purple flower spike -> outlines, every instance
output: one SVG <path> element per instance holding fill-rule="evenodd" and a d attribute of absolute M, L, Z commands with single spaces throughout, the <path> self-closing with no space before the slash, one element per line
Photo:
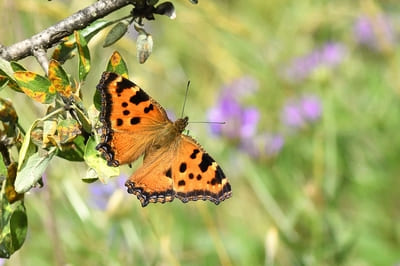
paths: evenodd
<path fill-rule="evenodd" d="M 329 43 L 325 45 L 321 51 L 321 63 L 330 66 L 335 66 L 341 63 L 346 53 L 346 49 L 345 49 L 344 45 L 343 45 L 339 43 Z"/>
<path fill-rule="evenodd" d="M 300 103 L 302 113 L 305 120 L 311 121 L 311 122 L 319 119 L 321 115 L 322 109 L 320 100 L 315 96 L 311 95 L 309 96 L 304 96 Z"/>
<path fill-rule="evenodd" d="M 313 51 L 303 56 L 293 59 L 291 63 L 284 69 L 283 74 L 285 78 L 289 80 L 294 82 L 301 81 L 309 77 L 312 72 L 319 67 L 327 67 L 331 68 L 335 67 L 340 64 L 343 60 L 346 54 L 346 49 L 344 45 L 340 43 L 331 42 L 326 44 L 320 48 Z"/>
<path fill-rule="evenodd" d="M 282 135 L 278 134 L 264 133 L 265 134 L 258 135 L 251 138 L 243 139 L 240 145 L 241 150 L 245 151 L 249 155 L 254 158 L 258 158 L 268 156 L 266 157 L 271 157 L 277 155 L 281 150 L 284 144 L 284 139 Z"/>
<path fill-rule="evenodd" d="M 288 102 L 283 108 L 282 113 L 282 123 L 289 127 L 294 128 L 299 128 L 304 127 L 307 123 L 311 123 L 317 120 L 321 117 L 322 113 L 322 109 L 321 100 L 317 96 L 313 95 L 307 95 L 298 100 L 291 99 Z"/>
<path fill-rule="evenodd" d="M 243 107 L 239 100 L 244 97 L 243 96 L 257 89 L 257 82 L 252 78 L 248 77 L 244 77 L 233 82 L 229 85 L 223 87 L 222 92 L 216 105 L 208 111 L 208 120 L 222 122 L 226 122 L 226 124 L 215 124 L 211 123 L 210 126 L 211 132 L 216 135 L 220 135 L 233 140 L 239 140 L 242 138 L 252 137 L 256 131 L 259 119 L 259 112 L 256 108 L 250 107 Z"/>
<path fill-rule="evenodd" d="M 267 154 L 271 156 L 276 154 L 279 153 L 282 148 L 284 144 L 284 139 L 282 135 L 277 134 L 275 135 L 270 136 L 269 140 L 266 144 L 265 149 Z"/>
<path fill-rule="evenodd" d="M 373 17 L 371 16 L 361 15 L 356 21 L 353 28 L 353 31 L 356 39 L 360 45 L 363 45 L 377 51 L 384 49 L 383 45 L 393 45 L 395 42 L 395 36 L 393 28 L 387 16 L 383 14 L 378 15 Z"/>
<path fill-rule="evenodd" d="M 242 115 L 242 123 L 240 131 L 240 134 L 242 138 L 247 138 L 252 136 L 255 135 L 260 115 L 258 110 L 255 108 L 248 108 L 243 110 Z"/>
<path fill-rule="evenodd" d="M 302 115 L 302 111 L 300 107 L 295 102 L 291 102 L 284 106 L 284 108 L 282 114 L 282 122 L 286 125 L 290 127 L 298 128 L 302 127 L 305 123 L 304 119 Z"/>

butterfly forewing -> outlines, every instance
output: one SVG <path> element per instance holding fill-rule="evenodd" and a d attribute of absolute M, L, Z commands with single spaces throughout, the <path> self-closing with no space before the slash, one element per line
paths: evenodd
<path fill-rule="evenodd" d="M 146 149 L 157 135 L 159 129 L 170 122 L 161 106 L 147 95 L 144 91 L 135 84 L 119 75 L 109 72 L 105 72 L 97 88 L 101 91 L 102 105 L 100 119 L 103 124 L 102 133 L 102 142 L 98 145 L 98 149 L 103 151 L 110 165 L 116 165 L 128 163 L 135 161 Z"/>
<path fill-rule="evenodd" d="M 176 197 L 185 202 L 192 200 L 209 200 L 217 204 L 231 196 L 231 188 L 221 168 L 204 150 L 194 139 L 181 133 L 187 125 L 187 118 L 178 119 L 174 124 L 169 120 L 164 109 L 141 89 L 137 85 L 117 74 L 105 71 L 97 88 L 101 91 L 102 105 L 100 119 L 103 124 L 101 142 L 97 147 L 104 155 L 109 164 L 114 166 L 133 162 L 140 156 L 144 154 L 143 165 L 125 182 L 129 193 L 135 194 L 141 202 L 143 207 L 150 203 L 171 201 Z"/>

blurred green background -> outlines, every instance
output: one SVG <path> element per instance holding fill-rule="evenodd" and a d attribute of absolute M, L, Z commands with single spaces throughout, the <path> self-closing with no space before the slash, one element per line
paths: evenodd
<path fill-rule="evenodd" d="M 90 107 L 95 87 L 113 51 L 118 50 L 127 62 L 131 78 L 168 110 L 180 115 L 187 81 L 192 81 L 185 111 L 192 121 L 227 121 L 223 128 L 210 124 L 189 124 L 188 129 L 221 166 L 232 184 L 233 197 L 217 206 L 209 202 L 151 204 L 143 209 L 135 197 L 126 193 L 123 183 L 133 170 L 125 166 L 121 168 L 122 175 L 105 185 L 100 183 L 86 184 L 80 180 L 86 175 L 87 165 L 55 158 L 46 174 L 44 188 L 31 190 L 24 198 L 29 220 L 28 236 L 23 247 L 8 260 L 0 260 L 0 265 L 303 265 L 397 265 L 400 261 L 400 53 L 399 49 L 400 19 L 400 4 L 394 0 L 381 1 L 365 0 L 350 1 L 340 0 L 220 1 L 200 0 L 197 6 L 186 0 L 173 1 L 178 17 L 174 20 L 158 15 L 155 21 L 145 23 L 154 40 L 154 52 L 143 66 L 137 62 L 134 30 L 110 48 L 101 48 L 106 32 L 97 35 L 89 44 L 93 67 L 82 89 L 85 105 Z M 9 45 L 29 37 L 94 2 L 86 0 L 29 0 L 0 0 L 0 43 Z M 45 107 L 33 103 L 24 95 L 5 88 L 0 96 L 12 99 L 21 123 L 25 129 L 38 117 L 44 116 Z M 19 61 L 30 70 L 43 73 L 32 57 Z M 72 76 L 77 76 L 77 59 L 66 62 L 66 68 Z M 109 16 L 116 18 L 129 14 L 129 7 Z"/>

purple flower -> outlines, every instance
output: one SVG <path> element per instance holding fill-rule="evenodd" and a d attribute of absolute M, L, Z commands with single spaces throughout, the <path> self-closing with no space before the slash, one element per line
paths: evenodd
<path fill-rule="evenodd" d="M 256 131 L 259 119 L 259 111 L 253 107 L 245 107 L 240 103 L 240 99 L 245 95 L 256 90 L 257 88 L 257 84 L 255 80 L 249 77 L 245 77 L 234 81 L 230 85 L 224 86 L 222 92 L 216 105 L 208 111 L 208 120 L 218 122 L 226 122 L 226 124 L 222 124 L 211 123 L 210 126 L 211 132 L 216 135 L 221 135 L 230 139 L 238 139 L 250 137 L 254 135 Z"/>
<path fill-rule="evenodd" d="M 321 115 L 322 111 L 321 102 L 315 95 L 309 95 L 307 96 L 303 96 L 303 97 L 300 102 L 300 106 L 302 114 L 305 119 L 306 120 L 311 121 L 311 122 L 319 119 Z"/>
<path fill-rule="evenodd" d="M 240 145 L 240 149 L 244 151 L 252 157 L 254 158 L 267 157 L 271 157 L 277 155 L 281 150 L 284 144 L 284 137 L 279 134 L 264 133 L 250 138 L 242 139 Z"/>
<path fill-rule="evenodd" d="M 387 17 L 383 13 L 375 16 L 370 16 L 362 15 L 358 17 L 353 27 L 353 31 L 356 39 L 358 43 L 372 49 L 377 51 L 381 51 L 390 47 L 394 44 L 395 40 L 395 36 L 392 25 Z"/>
<path fill-rule="evenodd" d="M 304 118 L 303 118 L 301 109 L 297 102 L 291 101 L 284 106 L 282 114 L 282 122 L 286 125 L 290 127 L 294 127 L 298 128 L 303 126 L 305 123 Z"/>
<path fill-rule="evenodd" d="M 107 206 L 108 202 L 109 199 L 114 192 L 118 189 L 122 189 L 124 188 L 124 184 L 127 178 L 124 174 L 120 176 L 112 179 L 106 184 L 99 182 L 98 181 L 92 184 L 88 185 L 90 194 L 90 204 L 95 207 L 102 210 L 105 210 Z"/>
<path fill-rule="evenodd" d="M 292 128 L 300 128 L 304 127 L 307 123 L 311 123 L 319 119 L 322 113 L 322 108 L 320 99 L 314 95 L 306 95 L 298 99 L 292 99 L 287 102 L 283 108 L 281 118 L 283 124 Z"/>
<path fill-rule="evenodd" d="M 346 53 L 346 49 L 343 44 L 331 42 L 326 44 L 320 48 L 310 53 L 300 57 L 293 59 L 283 71 L 283 75 L 287 80 L 295 82 L 303 80 L 310 76 L 313 71 L 320 67 L 326 67 L 333 68 L 337 66 L 342 62 L 344 58 Z"/>

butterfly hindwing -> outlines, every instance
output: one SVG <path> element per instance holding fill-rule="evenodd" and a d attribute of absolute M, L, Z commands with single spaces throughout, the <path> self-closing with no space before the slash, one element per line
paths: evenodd
<path fill-rule="evenodd" d="M 177 152 L 178 152 L 179 156 L 174 158 L 172 166 L 173 189 L 176 193 L 176 197 L 185 202 L 193 200 L 209 200 L 217 204 L 231 196 L 231 188 L 221 168 L 209 154 L 192 138 L 185 135 L 181 135 L 181 143 Z"/>
<path fill-rule="evenodd" d="M 190 137 L 185 135 L 181 135 L 168 147 L 163 147 L 146 153 L 143 164 L 129 179 L 126 183 L 129 192 L 136 195 L 141 202 L 142 206 L 146 206 L 149 202 L 166 202 L 171 201 L 176 197 L 184 202 L 200 200 L 209 200 L 217 204 L 231 196 L 231 188 L 222 170 L 210 155 L 208 155 L 198 143 Z M 173 156 L 177 154 L 180 156 Z"/>

